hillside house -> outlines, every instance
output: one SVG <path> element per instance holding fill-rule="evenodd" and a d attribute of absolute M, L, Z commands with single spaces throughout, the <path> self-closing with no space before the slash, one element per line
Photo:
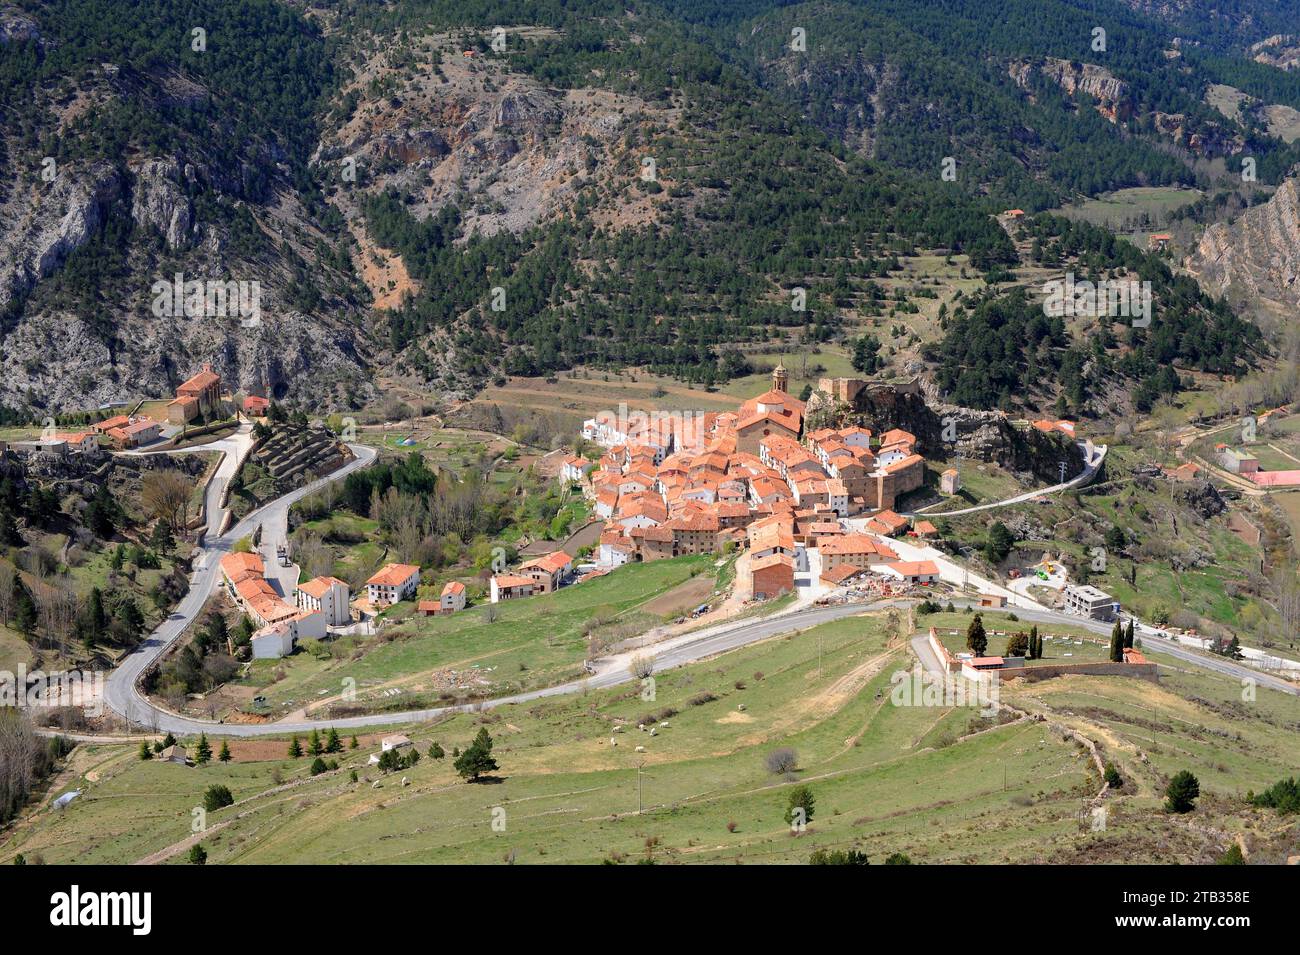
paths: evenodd
<path fill-rule="evenodd" d="M 572 568 L 572 558 L 564 551 L 557 551 L 527 561 L 520 565 L 519 576 L 530 578 L 536 583 L 538 592 L 545 593 L 551 592 L 559 588 L 567 578 Z"/>
<path fill-rule="evenodd" d="M 940 575 L 938 567 L 933 561 L 925 560 L 911 562 L 903 561 L 881 564 L 877 569 L 880 573 L 896 578 L 905 583 L 926 585 L 936 582 Z"/>
<path fill-rule="evenodd" d="M 539 586 L 536 580 L 531 577 L 504 574 L 493 576 L 490 581 L 490 602 L 495 604 L 502 601 L 529 597 L 538 592 Z"/>
<path fill-rule="evenodd" d="M 420 570 L 418 566 L 398 563 L 389 563 L 367 581 L 367 598 L 370 604 L 375 607 L 391 605 L 414 596 L 420 581 Z"/>
<path fill-rule="evenodd" d="M 442 589 L 439 600 L 439 610 L 444 613 L 453 613 L 463 610 L 466 605 L 466 589 L 464 584 L 458 581 L 449 581 Z"/>
<path fill-rule="evenodd" d="M 161 425 L 157 422 L 147 418 L 135 418 L 125 425 L 109 429 L 106 433 L 117 449 L 130 449 L 151 443 L 161 438 Z"/>
<path fill-rule="evenodd" d="M 794 562 L 792 557 L 779 553 L 775 553 L 762 557 L 751 559 L 750 572 L 752 584 L 752 594 L 755 599 L 770 599 L 794 590 Z"/>
<path fill-rule="evenodd" d="M 593 463 L 581 456 L 571 456 L 564 460 L 560 469 L 559 475 L 561 482 L 576 483 L 583 481 L 589 471 L 594 467 Z"/>
<path fill-rule="evenodd" d="M 299 609 L 322 612 L 328 626 L 344 626 L 350 622 L 350 591 L 347 583 L 332 576 L 320 576 L 298 585 L 296 592 L 296 601 Z"/>

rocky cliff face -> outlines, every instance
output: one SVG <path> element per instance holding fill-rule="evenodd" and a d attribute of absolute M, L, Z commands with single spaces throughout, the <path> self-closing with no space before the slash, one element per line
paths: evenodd
<path fill-rule="evenodd" d="M 357 232 L 360 227 L 359 196 L 391 187 L 411 197 L 410 212 L 422 219 L 455 200 L 462 214 L 465 234 L 491 235 L 504 230 L 519 232 L 571 207 L 578 193 L 607 177 L 623 148 L 620 137 L 651 120 L 676 121 L 676 111 L 650 106 L 640 99 L 599 89 L 549 90 L 529 75 L 506 72 L 498 62 L 461 56 L 461 43 L 439 33 L 418 40 L 420 66 L 413 67 L 383 50 L 361 65 L 346 92 L 360 99 L 347 121 L 324 133 L 316 162 L 334 166 L 350 160 L 367 171 L 369 181 L 360 189 L 341 188 L 332 197 Z M 370 283 L 378 302 L 385 289 Z M 375 95 L 375 88 L 396 89 L 396 93 Z M 437 65 L 434 71 L 422 64 L 430 59 Z"/>
<path fill-rule="evenodd" d="M 943 403 L 922 393 L 882 385 L 868 388 L 859 393 L 851 406 L 836 402 L 824 393 L 816 391 L 811 395 L 807 408 L 808 429 L 857 423 L 877 433 L 898 427 L 917 436 L 920 453 L 948 457 L 958 450 L 963 458 L 998 463 L 1010 470 L 1054 483 L 1059 480 L 1059 462 L 1065 460 L 1067 477 L 1077 474 L 1083 467 L 1082 452 L 1074 442 L 1059 435 L 1017 428 L 1000 412 L 975 410 Z"/>
<path fill-rule="evenodd" d="M 1300 305 L 1300 178 L 1287 179 L 1268 202 L 1248 209 L 1232 223 L 1214 225 L 1207 229 L 1195 251 L 1187 260 L 1186 265 L 1197 273 L 1203 285 L 1217 294 L 1229 294 L 1235 298 L 1271 303 L 1291 312 Z"/>
<path fill-rule="evenodd" d="M 1231 155 L 1240 151 L 1245 145 L 1244 137 L 1215 123 L 1202 123 L 1195 129 L 1189 130 L 1185 115 L 1156 112 L 1152 117 L 1157 131 L 1177 145 L 1187 149 L 1198 155 L 1210 157 Z"/>
<path fill-rule="evenodd" d="M 178 162 L 168 159 L 149 159 L 135 169 L 135 183 L 131 216 L 138 226 L 155 229 L 163 235 L 169 248 L 175 250 L 189 243 L 194 222 L 191 204 L 180 184 L 181 171 Z M 192 166 L 186 169 L 187 179 L 194 180 L 194 170 Z"/>
<path fill-rule="evenodd" d="M 1248 52 L 1258 62 L 1273 66 L 1283 70 L 1291 70 L 1300 68 L 1300 38 L 1294 35 L 1276 34 L 1251 46 Z"/>
<path fill-rule="evenodd" d="M 13 408 L 28 407 L 50 411 L 94 407 L 103 402 L 166 396 L 204 362 L 211 362 L 231 389 L 308 401 L 315 413 L 345 407 L 368 392 L 366 346 L 358 326 L 297 303 L 285 257 L 300 259 L 310 253 L 299 232 L 304 226 L 299 209 L 290 204 L 259 210 L 264 252 L 255 262 L 233 247 L 225 225 L 199 221 L 186 189 L 203 175 L 202 168 L 170 158 L 149 158 L 123 172 L 106 162 L 59 168 L 52 183 L 38 183 L 14 191 L 0 210 L 0 315 L 7 315 L 0 358 L 0 404 Z M 130 220 L 122 263 L 111 288 L 93 288 L 96 305 L 44 287 L 76 251 L 91 244 L 112 220 Z M 233 309 L 159 315 L 155 306 L 154 283 L 173 282 L 178 272 L 187 281 L 256 283 L 257 323 Z M 347 314 L 347 304 L 328 296 L 321 302 Z M 163 254 L 152 251 L 155 234 Z"/>
<path fill-rule="evenodd" d="M 1023 61 L 1012 62 L 1009 67 L 1009 75 L 1023 89 L 1030 88 L 1030 80 L 1035 70 L 1062 88 L 1068 94 L 1085 93 L 1098 101 L 1097 109 L 1113 123 L 1131 119 L 1133 108 L 1129 86 L 1104 68 L 1093 64 L 1081 64 L 1062 59 L 1048 57 L 1039 64 Z"/>
<path fill-rule="evenodd" d="M 122 194 L 122 180 L 112 166 L 106 163 L 94 163 L 89 165 L 62 169 L 51 165 L 53 182 L 38 181 L 25 190 L 16 190 L 0 208 L 0 314 L 38 282 L 59 268 L 71 253 L 86 243 L 102 226 L 110 204 Z"/>

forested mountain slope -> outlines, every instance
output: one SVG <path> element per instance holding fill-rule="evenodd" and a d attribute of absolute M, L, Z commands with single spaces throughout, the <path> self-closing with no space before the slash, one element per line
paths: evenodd
<path fill-rule="evenodd" d="M 362 303 L 336 214 L 322 200 L 307 161 L 316 141 L 316 108 L 333 84 L 332 52 L 314 24 L 275 0 L 202 0 L 182 8 L 165 0 L 42 0 L 4 9 L 9 28 L 0 41 L 0 141 L 11 173 L 0 187 L 0 332 L 4 337 L 0 403 L 12 409 L 57 410 L 148 393 L 162 394 L 209 359 L 237 386 L 335 401 L 367 390 L 361 341 Z M 258 283 L 260 325 L 243 316 L 156 315 L 154 282 L 172 282 L 179 273 L 185 281 Z"/>
<path fill-rule="evenodd" d="M 1262 103 L 1300 108 L 1300 75 L 1255 59 L 1258 43 L 1273 51 L 1292 1 L 1227 0 L 1206 12 L 1189 5 L 1055 0 L 818 2 L 614 0 L 316 0 L 201 0 L 182 9 L 159 0 L 19 0 L 0 9 L 0 159 L 17 173 L 0 184 L 0 334 L 5 338 L 0 403 L 13 417 L 160 392 L 208 359 L 234 384 L 325 409 L 360 405 L 376 375 L 403 375 L 418 387 L 460 396 L 500 374 L 548 374 L 578 364 L 644 366 L 694 382 L 713 383 L 746 371 L 742 346 L 843 341 L 875 279 L 917 250 L 968 255 L 972 269 L 992 275 L 1026 260 L 994 216 L 1014 204 L 1031 211 L 1127 185 L 1216 185 L 1249 155 L 1264 189 L 1279 183 L 1300 154 L 1249 113 L 1235 120 L 1205 102 L 1212 84 L 1229 85 Z M 259 283 L 260 321 L 156 313 L 154 283 L 183 278 Z M 1200 345 L 1175 357 L 1191 368 L 1241 370 L 1260 352 L 1248 336 L 1222 333 L 1225 317 L 1209 299 L 1181 311 L 1176 327 Z M 1058 371 L 1069 347 L 1130 353 L 1107 336 L 1079 340 L 1071 328 L 1051 364 Z M 1125 274 L 1139 267 L 1104 243 L 1091 251 L 1093 266 Z M 1119 364 L 1140 381 L 1169 348 Z"/>

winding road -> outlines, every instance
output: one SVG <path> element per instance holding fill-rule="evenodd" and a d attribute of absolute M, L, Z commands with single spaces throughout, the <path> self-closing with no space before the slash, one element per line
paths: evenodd
<path fill-rule="evenodd" d="M 935 511 L 931 509 L 940 506 L 944 501 L 937 502 L 914 512 L 904 512 L 903 516 L 912 517 L 941 517 L 957 516 L 1005 507 L 1034 500 L 1077 487 L 1085 486 L 1092 481 L 1103 465 L 1108 449 L 1107 445 L 1096 446 L 1090 440 L 1077 442 L 1084 454 L 1084 467 L 1079 474 L 1065 482 L 1027 492 L 995 502 L 949 511 Z"/>
<path fill-rule="evenodd" d="M 142 694 L 137 685 L 140 677 L 185 631 L 201 611 L 220 580 L 220 559 L 231 551 L 238 540 L 251 535 L 260 523 L 284 526 L 289 508 L 294 502 L 372 462 L 378 452 L 364 445 L 348 445 L 355 458 L 333 472 L 277 499 L 252 512 L 225 533 L 220 533 L 228 512 L 221 504 L 227 487 L 251 445 L 242 429 L 235 435 L 191 450 L 223 450 L 225 456 L 209 484 L 205 497 L 205 511 L 209 532 L 205 532 L 199 556 L 195 560 L 189 590 L 177 606 L 149 637 L 133 650 L 109 676 L 105 688 L 105 702 L 108 708 L 134 724 L 162 731 L 193 732 L 212 728 L 218 724 L 185 719 L 155 705 Z"/>

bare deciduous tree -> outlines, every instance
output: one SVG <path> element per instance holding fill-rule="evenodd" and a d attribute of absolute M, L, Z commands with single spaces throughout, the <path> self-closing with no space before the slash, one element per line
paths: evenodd
<path fill-rule="evenodd" d="M 154 517 L 164 522 L 174 531 L 182 528 L 187 521 L 192 482 L 182 472 L 171 468 L 146 472 L 142 479 L 141 499 L 145 507 Z"/>
<path fill-rule="evenodd" d="M 654 671 L 654 661 L 652 657 L 642 654 L 636 654 L 629 660 L 628 667 L 628 671 L 634 678 L 642 680 L 646 679 L 652 675 Z"/>
<path fill-rule="evenodd" d="M 769 772 L 778 775 L 786 775 L 794 772 L 798 765 L 798 759 L 796 751 L 789 747 L 781 747 L 767 754 L 764 761 L 765 767 Z"/>
<path fill-rule="evenodd" d="M 0 822 L 5 822 L 21 807 L 30 793 L 34 781 L 39 744 L 37 737 L 25 712 L 18 708 L 6 707 L 0 709 Z"/>

